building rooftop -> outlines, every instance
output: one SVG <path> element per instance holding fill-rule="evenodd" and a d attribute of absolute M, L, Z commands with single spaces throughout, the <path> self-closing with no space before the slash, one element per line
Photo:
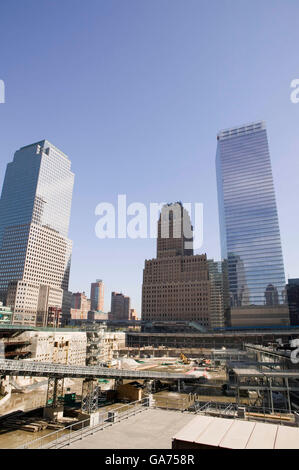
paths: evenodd
<path fill-rule="evenodd" d="M 217 139 L 219 140 L 223 140 L 223 139 L 242 136 L 242 135 L 258 131 L 266 128 L 266 123 L 263 121 L 258 121 L 256 122 L 250 123 L 240 126 L 230 128 L 221 130 L 217 135 Z"/>
<path fill-rule="evenodd" d="M 231 449 L 299 449 L 299 427 L 293 427 L 234 419 L 220 418 L 208 416 L 196 416 L 193 420 L 183 427 L 172 439 L 186 443 L 186 448 L 189 443 L 198 444 L 198 448 L 203 447 L 215 447 Z"/>
<path fill-rule="evenodd" d="M 19 149 L 21 150 L 38 145 L 44 149 L 49 147 L 56 151 L 59 155 L 64 157 L 69 160 L 69 157 L 62 151 L 61 150 L 46 139 L 43 139 L 41 140 L 25 146 L 23 146 Z"/>
<path fill-rule="evenodd" d="M 247 377 L 251 376 L 258 377 L 258 376 L 271 377 L 285 378 L 289 377 L 298 379 L 299 377 L 299 371 L 291 370 L 280 370 L 262 371 L 257 369 L 259 368 L 252 366 L 253 367 L 247 366 L 249 367 L 235 367 L 232 369 L 235 374 L 240 377 Z"/>
<path fill-rule="evenodd" d="M 172 449 L 172 436 L 193 419 L 194 415 L 187 413 L 185 414 L 180 412 L 160 409 L 148 409 L 146 411 L 129 418 L 103 430 L 97 432 L 73 443 L 66 449 Z"/>

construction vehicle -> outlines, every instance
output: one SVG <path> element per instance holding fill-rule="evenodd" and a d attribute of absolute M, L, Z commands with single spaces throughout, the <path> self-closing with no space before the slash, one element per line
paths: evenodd
<path fill-rule="evenodd" d="M 117 365 L 117 361 L 112 359 L 113 360 L 110 360 L 105 363 L 104 362 L 104 367 L 110 368 L 115 366 Z"/>
<path fill-rule="evenodd" d="M 195 365 L 202 367 L 205 367 L 206 365 L 206 363 L 205 359 L 198 359 L 194 361 Z"/>
<path fill-rule="evenodd" d="M 183 364 L 190 364 L 190 360 L 184 355 L 186 354 L 181 353 L 180 356 L 181 361 L 185 363 Z"/>

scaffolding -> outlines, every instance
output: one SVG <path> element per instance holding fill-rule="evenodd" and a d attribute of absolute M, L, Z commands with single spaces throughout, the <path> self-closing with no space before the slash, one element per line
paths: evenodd
<path fill-rule="evenodd" d="M 46 405 L 47 408 L 57 408 L 60 403 L 59 403 L 63 397 L 64 383 L 64 379 L 62 378 L 58 379 L 60 378 L 49 377 L 48 382 Z"/>
<path fill-rule="evenodd" d="M 105 334 L 106 328 L 103 326 L 91 325 L 86 328 L 87 345 L 86 356 L 86 364 L 91 366 L 104 364 L 107 359 L 107 354 L 105 342 Z"/>
<path fill-rule="evenodd" d="M 246 367 L 234 367 L 229 370 L 229 387 L 236 390 L 236 401 L 239 406 L 241 402 L 242 391 L 246 391 L 249 395 L 250 390 L 256 392 L 258 399 L 256 403 L 261 408 L 269 407 L 273 414 L 277 408 L 285 408 L 290 414 L 293 410 L 291 399 L 291 392 L 299 392 L 299 371 L 289 370 L 260 370 L 254 365 Z"/>
<path fill-rule="evenodd" d="M 83 381 L 82 388 L 82 394 L 81 409 L 83 413 L 87 413 L 90 414 L 95 412 L 98 410 L 99 392 L 99 387 L 97 383 L 98 382 L 91 379 L 86 379 Z"/>

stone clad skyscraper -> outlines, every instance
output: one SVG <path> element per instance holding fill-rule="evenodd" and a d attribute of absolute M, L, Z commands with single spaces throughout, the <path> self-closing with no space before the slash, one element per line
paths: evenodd
<path fill-rule="evenodd" d="M 186 209 L 179 203 L 175 203 L 173 204 L 167 204 L 163 206 L 158 222 L 157 251 L 157 258 L 175 256 L 179 255 L 186 256 L 193 255 L 193 226 L 192 228 L 190 217 Z"/>
<path fill-rule="evenodd" d="M 218 278 L 218 269 L 211 260 L 210 265 L 205 254 L 193 255 L 193 231 L 189 214 L 180 202 L 163 206 L 158 223 L 157 258 L 145 261 L 145 265 L 143 273 L 142 302 L 142 320 L 148 322 L 183 322 L 195 325 L 196 327 L 205 329 L 224 326 L 224 313 L 222 291 L 222 280 Z"/>
<path fill-rule="evenodd" d="M 216 160 L 221 246 L 222 258 L 227 261 L 231 311 L 231 321 L 233 326 L 256 326 L 289 325 L 289 315 L 285 295 L 285 276 L 277 210 L 266 128 L 264 121 L 220 131 L 217 137 L 218 142 Z"/>
<path fill-rule="evenodd" d="M 13 322 L 17 324 L 47 325 L 49 316 L 55 312 L 61 312 L 63 295 L 68 289 L 72 243 L 67 237 L 69 226 L 74 179 L 69 158 L 47 140 L 39 142 L 23 147 L 15 153 L 13 161 L 7 165 L 0 203 L 0 298 L 13 309 Z"/>

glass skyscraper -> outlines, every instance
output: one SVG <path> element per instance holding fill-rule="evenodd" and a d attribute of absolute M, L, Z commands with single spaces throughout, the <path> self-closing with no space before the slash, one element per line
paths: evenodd
<path fill-rule="evenodd" d="M 74 179 L 74 175 L 71 171 L 71 162 L 66 155 L 46 140 L 23 147 L 15 153 L 13 161 L 7 165 L 0 202 L 0 297 L 14 309 L 14 321 L 21 323 L 35 323 L 38 312 L 43 312 L 42 316 L 46 317 L 48 308 L 61 308 L 61 297 L 68 288 L 71 250 L 71 242 L 67 239 L 69 226 Z"/>
<path fill-rule="evenodd" d="M 49 227 L 66 237 L 68 234 L 74 178 L 74 174 L 70 171 L 71 163 L 67 155 L 45 140 L 28 146 L 23 147 L 15 153 L 13 161 L 7 165 L 0 202 L 0 247 L 4 229 L 9 226 L 25 224 L 33 222 Z"/>
<path fill-rule="evenodd" d="M 237 325 L 276 325 L 288 324 L 289 318 L 285 295 L 285 277 L 278 218 L 266 127 L 264 121 L 220 131 L 217 137 L 218 143 L 216 161 L 221 247 L 222 258 L 227 260 L 232 324 Z"/>

